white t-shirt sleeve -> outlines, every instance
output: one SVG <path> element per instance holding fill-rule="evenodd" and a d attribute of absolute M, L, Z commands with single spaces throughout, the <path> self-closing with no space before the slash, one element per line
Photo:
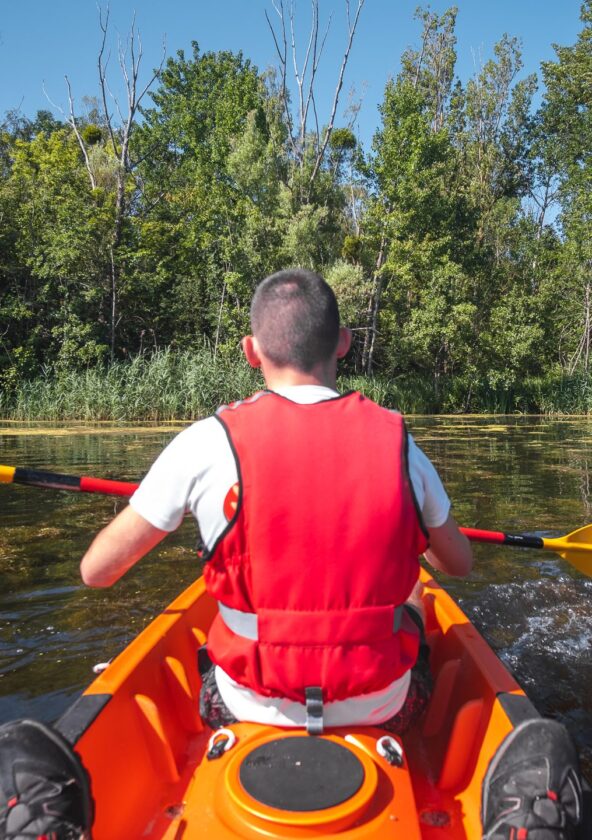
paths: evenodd
<path fill-rule="evenodd" d="M 440 478 L 435 468 L 429 459 L 414 441 L 413 437 L 409 434 L 408 459 L 410 480 L 413 486 L 418 506 L 422 513 L 423 521 L 427 528 L 434 528 L 443 525 L 448 517 L 450 511 L 451 503 Z"/>
<path fill-rule="evenodd" d="M 224 429 L 214 415 L 192 425 L 177 435 L 158 457 L 130 501 L 134 510 L 156 527 L 168 531 L 174 531 L 181 523 L 186 513 L 191 513 L 198 522 L 202 539 L 207 548 L 211 548 L 227 525 L 223 502 L 238 479 L 237 466 Z"/>
<path fill-rule="evenodd" d="M 157 528 L 171 532 L 179 527 L 189 507 L 189 499 L 197 478 L 196 462 L 197 456 L 191 458 L 191 453 L 195 451 L 194 443 L 198 445 L 199 435 L 198 423 L 184 430 L 173 439 L 157 458 L 138 488 L 130 499 L 130 504 L 136 512 Z"/>

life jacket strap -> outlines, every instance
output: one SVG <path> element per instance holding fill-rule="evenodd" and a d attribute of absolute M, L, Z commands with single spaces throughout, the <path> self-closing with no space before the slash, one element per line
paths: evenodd
<path fill-rule="evenodd" d="M 324 730 L 322 689 L 319 687 L 305 687 L 306 716 L 306 730 L 309 735 L 322 735 Z"/>
<path fill-rule="evenodd" d="M 254 613 L 248 613 L 227 606 L 220 602 L 218 602 L 219 613 L 226 626 L 234 633 L 239 636 L 252 640 L 258 640 L 259 636 L 258 627 L 258 616 Z M 394 608 L 393 629 L 393 634 L 397 633 L 401 627 L 404 611 L 403 604 Z"/>

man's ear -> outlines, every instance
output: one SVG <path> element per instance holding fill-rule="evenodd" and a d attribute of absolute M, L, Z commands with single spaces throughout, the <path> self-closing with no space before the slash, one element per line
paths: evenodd
<path fill-rule="evenodd" d="M 260 368 L 262 364 L 258 346 L 257 339 L 251 335 L 247 335 L 241 341 L 241 347 L 249 365 L 254 368 Z"/>
<path fill-rule="evenodd" d="M 351 329 L 344 327 L 340 327 L 337 349 L 337 358 L 339 359 L 344 357 L 348 353 L 351 346 L 352 336 Z"/>

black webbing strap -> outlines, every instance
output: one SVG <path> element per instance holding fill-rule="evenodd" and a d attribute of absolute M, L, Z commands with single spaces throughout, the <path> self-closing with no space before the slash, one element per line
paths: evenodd
<path fill-rule="evenodd" d="M 403 609 L 404 609 L 403 605 L 398 605 L 400 606 L 395 607 L 394 611 L 393 630 L 393 634 L 396 634 L 400 629 L 403 617 Z"/>
<path fill-rule="evenodd" d="M 319 735 L 323 734 L 324 727 L 323 718 L 323 708 L 322 689 L 319 687 L 308 687 L 305 689 L 306 709 L 306 730 L 309 735 Z"/>

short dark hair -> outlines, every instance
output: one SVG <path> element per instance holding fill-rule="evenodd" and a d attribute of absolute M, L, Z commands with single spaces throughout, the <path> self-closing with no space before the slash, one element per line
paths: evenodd
<path fill-rule="evenodd" d="M 313 272 L 302 269 L 288 269 L 273 274 L 261 282 L 255 292 L 251 306 L 251 322 L 252 330 L 266 356 L 278 367 L 294 367 L 308 373 L 319 363 L 327 361 L 336 349 L 339 336 L 339 314 L 337 302 L 333 291 L 323 278 Z"/>

